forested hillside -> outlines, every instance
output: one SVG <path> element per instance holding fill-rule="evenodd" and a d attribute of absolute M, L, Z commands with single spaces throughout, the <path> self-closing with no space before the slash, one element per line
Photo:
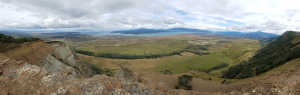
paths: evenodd
<path fill-rule="evenodd" d="M 27 42 L 36 41 L 41 39 L 35 38 L 14 38 L 10 36 L 7 36 L 3 34 L 0 34 L 0 53 L 5 52 L 5 51 L 13 49 L 21 46 L 22 43 Z"/>
<path fill-rule="evenodd" d="M 257 52 L 248 62 L 243 62 L 238 65 L 230 67 L 228 70 L 223 73 L 222 77 L 231 79 L 234 78 L 247 78 L 261 74 L 265 72 L 281 65 L 284 64 L 289 61 L 300 57 L 300 46 L 299 48 L 300 41 L 299 36 L 300 38 L 300 32 L 288 31 L 281 36 L 276 39 L 266 46 L 259 50 Z"/>

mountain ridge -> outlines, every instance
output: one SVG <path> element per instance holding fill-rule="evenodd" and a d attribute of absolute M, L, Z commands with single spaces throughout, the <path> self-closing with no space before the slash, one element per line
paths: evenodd
<path fill-rule="evenodd" d="M 228 36 L 244 37 L 251 38 L 266 38 L 277 37 L 280 35 L 270 33 L 262 32 L 263 31 L 251 32 L 242 32 L 224 31 L 218 31 L 204 30 L 200 29 L 184 28 L 180 28 L 162 29 L 151 29 L 142 28 L 138 29 L 128 30 L 123 30 L 113 31 L 110 33 L 132 34 L 134 35 L 145 34 L 163 33 L 165 32 L 189 32 L 199 34 L 208 34 Z"/>

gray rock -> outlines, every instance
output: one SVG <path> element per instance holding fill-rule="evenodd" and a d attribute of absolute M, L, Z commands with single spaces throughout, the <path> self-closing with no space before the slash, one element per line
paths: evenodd
<path fill-rule="evenodd" d="M 67 94 L 68 90 L 63 87 L 59 87 L 61 88 L 58 88 L 57 92 L 59 95 L 63 95 Z"/>
<path fill-rule="evenodd" d="M 124 67 L 121 65 L 120 64 L 121 69 L 122 70 L 120 70 L 116 73 L 114 77 L 123 78 L 129 80 L 134 80 L 135 76 L 133 72 L 134 71 L 129 70 L 128 68 Z"/>

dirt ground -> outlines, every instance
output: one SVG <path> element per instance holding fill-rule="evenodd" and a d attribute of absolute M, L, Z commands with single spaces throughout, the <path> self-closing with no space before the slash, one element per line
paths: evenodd
<path fill-rule="evenodd" d="M 240 82 L 238 82 L 221 84 L 221 81 L 203 80 L 205 79 L 199 78 L 193 78 L 193 80 L 188 84 L 192 85 L 193 89 L 192 89 L 193 91 L 208 92 L 217 92 L 228 93 L 234 90 L 241 88 L 244 85 Z M 182 75 L 183 74 L 169 75 L 159 75 L 155 74 L 143 73 L 140 72 L 139 74 L 143 77 L 150 80 L 151 83 L 157 86 L 164 86 L 171 89 L 174 89 L 175 85 L 179 84 L 178 83 L 178 76 Z"/>

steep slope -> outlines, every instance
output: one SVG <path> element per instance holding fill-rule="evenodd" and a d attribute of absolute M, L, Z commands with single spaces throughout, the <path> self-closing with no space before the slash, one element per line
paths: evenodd
<path fill-rule="evenodd" d="M 52 42 L 54 43 L 50 43 L 50 47 L 51 46 L 53 50 L 51 51 L 54 53 L 52 53 L 56 58 L 56 59 L 60 60 L 66 64 L 77 69 L 78 70 L 84 75 L 87 77 L 91 77 L 96 74 L 99 73 L 101 73 L 101 70 L 96 68 L 91 65 L 86 63 L 87 62 L 82 62 L 76 59 L 75 56 L 76 56 L 74 52 L 67 46 L 64 43 L 60 42 Z"/>
<path fill-rule="evenodd" d="M 100 95 L 124 95 L 124 94 L 128 95 L 132 94 L 139 95 L 171 95 L 169 94 L 178 95 L 183 95 L 194 94 L 209 95 L 212 93 L 203 93 L 191 91 L 168 89 L 164 87 L 155 87 L 147 86 L 147 84 L 133 81 L 127 80 L 123 78 L 116 77 L 109 77 L 105 75 L 96 75 L 90 78 L 80 78 L 83 76 L 79 72 L 71 67 L 67 67 L 63 70 L 58 71 L 54 72 L 51 72 L 51 68 L 46 68 L 35 65 L 22 61 L 18 61 L 11 58 L 0 53 L 0 93 L 6 95 L 41 95 L 39 94 L 48 95 Z"/>
<path fill-rule="evenodd" d="M 291 31 L 287 31 L 282 35 L 260 50 L 248 61 L 250 62 L 243 63 L 239 65 L 234 66 L 228 69 L 222 76 L 224 78 L 246 78 L 258 75 L 277 67 L 293 59 L 299 58 L 300 56 L 300 34 L 299 32 Z"/>
<path fill-rule="evenodd" d="M 48 45 L 47 45 L 42 41 L 38 41 L 34 42 L 22 44 L 22 46 L 18 48 L 13 49 L 3 53 L 4 54 L 9 57 L 13 58 L 17 60 L 22 60 L 31 63 L 35 65 L 41 66 L 44 64 L 40 64 L 42 61 L 43 59 L 44 61 L 47 55 L 47 54 L 51 54 L 52 50 L 52 48 Z"/>
<path fill-rule="evenodd" d="M 290 61 L 284 64 L 265 73 L 255 77 L 242 80 L 246 82 L 245 83 L 244 86 L 239 89 L 236 90 L 231 92 L 232 95 L 240 95 L 244 94 L 249 95 L 300 95 L 300 58 L 298 58 Z"/>
<path fill-rule="evenodd" d="M 70 48 L 63 43 L 59 42 L 55 42 L 48 44 L 44 43 L 44 41 L 40 40 L 37 41 L 29 42 L 22 44 L 16 44 L 19 46 L 10 49 L 6 49 L 3 53 L 5 55 L 13 59 L 23 61 L 37 66 L 46 68 L 54 72 L 60 71 L 65 69 L 70 66 L 75 69 L 79 72 L 86 77 L 91 77 L 96 74 L 101 72 L 102 71 L 84 62 L 78 61 L 75 57 L 75 55 Z M 7 48 L 7 45 L 2 46 Z M 3 44 L 8 44 L 6 43 L 0 43 Z"/>

